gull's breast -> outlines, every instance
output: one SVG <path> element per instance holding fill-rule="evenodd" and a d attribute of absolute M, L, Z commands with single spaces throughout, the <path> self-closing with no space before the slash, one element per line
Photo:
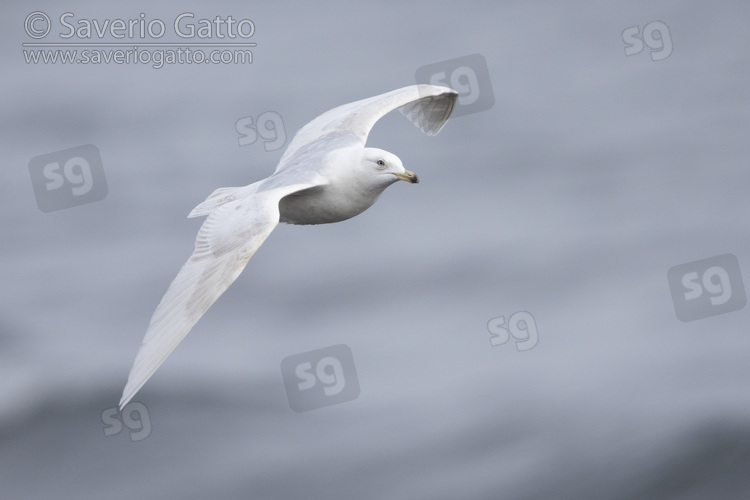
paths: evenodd
<path fill-rule="evenodd" d="M 382 191 L 375 193 L 364 193 L 350 190 L 342 191 L 331 185 L 324 185 L 311 188 L 288 195 L 280 200 L 279 204 L 280 216 L 280 222 L 303 225 L 333 223 L 351 218 L 361 213 L 375 203 Z"/>

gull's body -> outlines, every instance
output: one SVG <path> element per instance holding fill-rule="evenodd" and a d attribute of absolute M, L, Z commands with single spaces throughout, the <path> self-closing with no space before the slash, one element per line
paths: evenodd
<path fill-rule="evenodd" d="M 356 216 L 371 206 L 388 186 L 399 180 L 418 183 L 417 176 L 404 168 L 399 159 L 387 151 L 365 147 L 368 133 L 377 120 L 392 110 L 398 109 L 427 134 L 438 134 L 452 112 L 457 96 L 453 89 L 429 85 L 415 85 L 334 108 L 314 119 L 297 133 L 270 177 L 247 186 L 218 189 L 190 213 L 189 217 L 208 216 L 198 233 L 193 254 L 178 273 L 154 313 L 130 373 L 119 407 L 124 407 L 186 335 L 198 320 L 240 274 L 249 260 L 280 221 L 295 224 L 320 224 L 338 222 Z"/>

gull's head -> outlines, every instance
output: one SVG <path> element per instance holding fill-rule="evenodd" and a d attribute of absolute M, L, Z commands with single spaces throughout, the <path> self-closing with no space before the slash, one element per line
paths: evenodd
<path fill-rule="evenodd" d="M 362 157 L 362 165 L 366 171 L 370 173 L 387 185 L 399 180 L 403 180 L 412 183 L 419 183 L 418 176 L 414 173 L 405 169 L 400 159 L 395 155 L 387 151 L 376 148 L 364 148 L 364 153 Z"/>

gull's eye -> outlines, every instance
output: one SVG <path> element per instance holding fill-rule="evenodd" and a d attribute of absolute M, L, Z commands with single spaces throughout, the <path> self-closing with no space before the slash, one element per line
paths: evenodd
<path fill-rule="evenodd" d="M 380 159 L 376 161 L 377 165 L 381 167 L 385 167 L 386 164 L 385 164 L 384 160 Z"/>

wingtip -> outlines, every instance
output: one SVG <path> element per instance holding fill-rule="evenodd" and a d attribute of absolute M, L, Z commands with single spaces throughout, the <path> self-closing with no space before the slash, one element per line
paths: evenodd
<path fill-rule="evenodd" d="M 134 396 L 135 394 L 132 390 L 128 390 L 128 389 L 127 385 L 118 404 L 120 412 L 124 409 L 124 408 L 130 401 Z"/>
<path fill-rule="evenodd" d="M 153 372 L 147 377 L 138 379 L 137 383 L 133 377 L 132 369 L 130 374 L 128 380 L 125 386 L 120 400 L 119 405 L 121 411 L 136 395 L 140 391 L 151 376 Z"/>
<path fill-rule="evenodd" d="M 452 95 L 457 98 L 459 94 L 456 90 L 446 86 L 429 84 L 421 83 L 423 84 L 416 84 L 415 86 L 418 92 L 421 97 L 435 97 L 445 95 Z"/>

